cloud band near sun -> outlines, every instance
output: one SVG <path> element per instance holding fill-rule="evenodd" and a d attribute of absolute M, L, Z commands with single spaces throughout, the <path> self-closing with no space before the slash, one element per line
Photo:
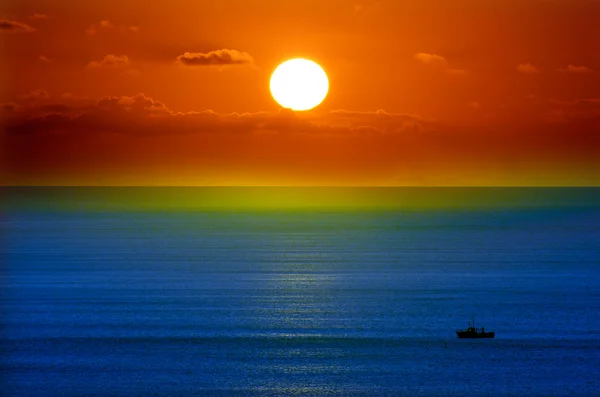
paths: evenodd
<path fill-rule="evenodd" d="M 507 126 L 511 121 L 507 120 L 497 127 L 483 133 L 480 125 L 464 126 L 456 130 L 449 124 L 424 118 L 417 115 L 388 113 L 382 110 L 371 112 L 340 110 L 304 115 L 289 111 L 220 114 L 210 110 L 181 113 L 171 110 L 163 103 L 142 94 L 133 96 L 105 97 L 97 100 L 85 99 L 68 101 L 64 98 L 53 98 L 41 89 L 20 97 L 20 104 L 5 107 L 1 119 L 0 129 L 7 136 L 44 136 L 58 132 L 75 136 L 105 133 L 144 136 L 223 133 L 236 134 L 252 134 L 259 133 L 337 135 L 350 141 L 357 136 L 395 136 L 408 138 L 414 150 L 426 150 L 439 146 L 451 151 L 451 146 L 468 148 L 481 145 L 493 150 L 503 147 L 507 150 L 526 150 L 529 143 L 540 146 L 551 141 L 554 148 L 561 150 L 580 143 L 585 147 L 600 147 L 600 99 L 588 99 L 568 102 L 550 101 L 539 104 L 539 109 L 531 108 L 532 117 L 529 125 L 521 125 L 519 120 L 512 122 L 515 131 L 525 128 L 535 130 L 536 139 L 529 142 L 517 133 L 509 134 Z M 573 132 L 576 125 L 578 133 Z M 466 150 L 471 153 L 479 152 Z"/>
<path fill-rule="evenodd" d="M 329 134 L 333 133 L 346 134 L 361 131 L 370 131 L 374 133 L 399 133 L 405 131 L 420 131 L 426 129 L 429 122 L 419 116 L 406 114 L 393 114 L 382 111 L 372 112 L 362 112 L 339 110 L 330 112 L 325 115 L 301 117 L 291 111 L 220 114 L 210 110 L 183 113 L 172 111 L 161 102 L 141 94 L 133 96 L 105 97 L 96 101 L 83 100 L 78 103 L 68 103 L 64 101 L 52 101 L 45 91 L 38 90 L 21 97 L 22 101 L 33 97 L 49 101 L 26 107 L 22 107 L 20 111 L 7 110 L 4 115 L 8 123 L 1 127 L 10 134 L 18 135 L 45 134 L 60 131 L 73 134 L 103 132 L 123 134 L 164 135 L 166 131 L 170 134 L 219 133 L 234 133 L 239 134 L 270 131 L 280 133 L 322 133 Z"/>
<path fill-rule="evenodd" d="M 600 99 L 590 99 L 568 102 L 545 101 L 538 110 L 532 109 L 531 122 L 505 120 L 495 125 L 460 125 L 427 119 L 416 115 L 344 110 L 302 114 L 285 110 L 271 112 L 231 113 L 226 114 L 209 111 L 175 112 L 161 102 L 144 95 L 104 97 L 97 100 L 67 96 L 55 98 L 42 91 L 36 91 L 12 103 L 0 105 L 0 132 L 7 156 L 0 161 L 0 177 L 7 183 L 115 183 L 128 175 L 127 183 L 173 183 L 174 176 L 185 178 L 178 182 L 209 184 L 302 183 L 396 184 L 524 182 L 546 183 L 556 181 L 555 170 L 560 169 L 569 178 L 576 174 L 584 183 L 599 182 L 597 176 L 583 174 L 597 164 L 600 157 Z M 557 159 L 582 166 L 572 173 L 564 172 L 564 165 Z M 536 165 L 543 164 L 547 179 L 540 179 Z M 162 171 L 165 180 L 156 177 Z"/>
<path fill-rule="evenodd" d="M 253 63 L 253 59 L 248 53 L 230 49 L 223 49 L 204 53 L 196 52 L 198 53 L 186 52 L 176 58 L 176 62 L 185 66 L 193 67 L 196 66 L 214 66 L 237 65 L 248 65 Z"/>

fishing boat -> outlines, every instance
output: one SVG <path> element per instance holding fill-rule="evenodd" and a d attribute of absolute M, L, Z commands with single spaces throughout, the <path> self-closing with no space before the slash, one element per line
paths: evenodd
<path fill-rule="evenodd" d="M 478 328 L 475 327 L 474 316 L 472 320 L 468 325 L 467 329 L 457 330 L 456 333 L 459 338 L 494 338 L 496 333 L 492 332 L 485 332 L 484 327 Z"/>

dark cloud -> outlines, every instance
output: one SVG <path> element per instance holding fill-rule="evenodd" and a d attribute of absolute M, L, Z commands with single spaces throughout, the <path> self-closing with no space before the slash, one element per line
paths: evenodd
<path fill-rule="evenodd" d="M 13 114 L 16 110 L 20 108 L 21 106 L 16 103 L 11 101 L 12 102 L 1 103 L 0 106 L 0 113 Z"/>
<path fill-rule="evenodd" d="M 35 100 L 45 100 L 50 98 L 50 96 L 47 91 L 40 89 L 36 89 L 26 94 L 20 95 L 19 99 L 24 101 Z"/>
<path fill-rule="evenodd" d="M 53 98 L 40 93 L 44 101 L 22 101 L 1 105 L 0 129 L 9 157 L 8 170 L 38 173 L 49 168 L 76 170 L 86 166 L 102 167 L 118 151 L 120 160 L 113 161 L 131 166 L 166 167 L 168 162 L 189 169 L 193 165 L 202 168 L 205 160 L 222 167 L 233 167 L 241 172 L 248 167 L 241 164 L 271 168 L 293 163 L 296 170 L 325 167 L 323 172 L 360 172 L 362 166 L 367 174 L 390 173 L 390 169 L 423 169 L 423 175 L 428 175 L 431 168 L 457 175 L 458 170 L 468 167 L 478 173 L 503 169 L 510 175 L 511 167 L 521 167 L 522 163 L 541 164 L 596 162 L 600 155 L 600 99 L 592 98 L 575 101 L 539 101 L 536 108 L 526 109 L 527 119 L 501 117 L 483 122 L 449 123 L 409 114 L 397 114 L 384 111 L 364 112 L 341 110 L 322 112 L 295 112 L 283 109 L 279 111 L 223 114 L 208 110 L 193 112 L 175 112 L 163 103 L 143 94 L 105 97 L 97 100 L 69 95 Z"/>
<path fill-rule="evenodd" d="M 298 113 L 285 109 L 279 111 L 223 114 L 208 110 L 193 112 L 177 112 L 170 109 L 163 103 L 143 94 L 131 96 L 105 97 L 95 101 L 70 95 L 52 99 L 39 105 L 24 103 L 19 107 L 9 105 L 0 119 L 0 128 L 8 155 L 4 170 L 18 180 L 50 173 L 68 174 L 86 172 L 93 179 L 99 169 L 106 170 L 107 163 L 121 175 L 123 170 L 141 169 L 165 172 L 173 167 L 183 167 L 179 171 L 217 167 L 222 170 L 237 169 L 241 175 L 254 167 L 282 171 L 287 167 L 288 171 L 297 173 L 314 172 L 325 177 L 322 168 L 327 167 L 347 173 L 343 166 L 357 167 L 356 162 L 364 163 L 370 159 L 391 161 L 401 154 L 405 158 L 419 152 L 402 142 L 426 134 L 431 128 L 430 122 L 417 116 L 384 112 L 357 112 L 342 110 L 321 113 L 317 112 Z"/>
<path fill-rule="evenodd" d="M 8 131 L 15 133 L 43 133 L 57 126 L 60 120 L 62 131 L 66 133 L 88 133 L 92 131 L 107 131 L 126 134 L 177 134 L 218 132 L 223 133 L 251 133 L 259 131 L 267 131 L 285 133 L 320 133 L 349 134 L 357 132 L 374 134 L 427 135 L 444 128 L 444 123 L 411 114 L 395 114 L 384 111 L 366 112 L 339 110 L 325 112 L 295 112 L 285 109 L 275 112 L 236 113 L 222 114 L 209 110 L 182 113 L 171 110 L 163 103 L 145 95 L 105 97 L 97 100 L 66 94 L 54 99 L 45 90 L 35 90 L 22 96 L 18 103 L 13 103 L 4 110 L 10 112 L 4 121 Z M 530 108 L 520 110 L 529 113 L 528 126 L 539 124 L 535 129 L 543 129 L 543 123 L 559 123 L 592 122 L 591 126 L 600 119 L 600 98 L 587 98 L 573 101 L 545 100 Z M 499 115 L 504 123 L 522 124 L 522 120 Z M 455 136 L 457 143 L 467 135 L 463 134 Z M 479 102 L 472 102 L 471 107 L 480 108 Z M 470 136 L 477 136 L 476 127 L 466 129 L 475 131 Z M 51 114 L 52 125 L 45 124 Z M 481 139 L 492 139 L 495 137 L 482 135 Z M 495 124 L 500 122 L 494 118 L 489 124 Z M 566 140 L 571 138 L 566 134 Z M 497 128 L 502 130 L 505 126 Z"/>
<path fill-rule="evenodd" d="M 215 66 L 236 65 L 253 64 L 253 58 L 248 53 L 230 49 L 222 49 L 205 53 L 194 53 L 186 52 L 182 55 L 179 55 L 176 59 L 177 63 L 187 66 Z"/>
<path fill-rule="evenodd" d="M 174 112 L 162 103 L 142 94 L 118 97 L 105 97 L 93 102 L 88 99 L 78 100 L 70 94 L 62 97 L 52 108 L 48 105 L 27 107 L 11 115 L 7 130 L 13 133 L 39 134 L 59 127 L 63 132 L 80 133 L 84 131 L 108 131 L 127 134 L 171 134 L 215 132 L 246 133 L 261 131 L 300 133 L 333 133 L 342 134 L 360 131 L 369 131 L 377 133 L 399 133 L 407 131 L 424 131 L 431 122 L 415 115 L 403 114 L 393 114 L 382 111 L 372 112 L 356 112 L 341 110 L 320 114 L 300 114 L 284 109 L 277 112 L 265 112 L 221 114 L 208 110 L 197 112 Z M 48 94 L 42 91 L 27 95 L 48 98 Z"/>
<path fill-rule="evenodd" d="M 143 94 L 139 95 L 106 97 L 96 100 L 67 95 L 38 102 L 7 103 L 1 106 L 0 132 L 5 155 L 0 164 L 6 183 L 29 183 L 47 182 L 46 176 L 53 176 L 56 183 L 69 183 L 71 176 L 86 184 L 120 181 L 130 183 L 209 183 L 284 183 L 449 184 L 483 184 L 495 181 L 535 183 L 556 183 L 555 171 L 577 167 L 580 183 L 598 183 L 598 177 L 586 171 L 598 166 L 600 155 L 600 100 L 594 98 L 568 102 L 539 100 L 540 109 L 528 109 L 528 120 L 500 118 L 483 123 L 450 124 L 409 114 L 395 114 L 383 111 L 361 112 L 345 110 L 298 113 L 283 109 L 279 111 L 223 114 L 208 110 L 182 113 L 171 110 L 163 103 Z M 562 183 L 579 183 L 563 177 Z"/>
<path fill-rule="evenodd" d="M 7 20 L 3 19 L 5 20 L 0 20 L 0 32 L 15 33 L 28 33 L 35 32 L 35 28 L 27 24 L 20 22 L 12 20 Z"/>

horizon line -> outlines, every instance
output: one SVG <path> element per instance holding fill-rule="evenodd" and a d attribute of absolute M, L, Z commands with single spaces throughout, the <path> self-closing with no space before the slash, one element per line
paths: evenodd
<path fill-rule="evenodd" d="M 305 188 L 309 189 L 314 188 L 362 188 L 369 189 L 382 188 L 386 189 L 393 188 L 600 188 L 600 185 L 141 185 L 134 184 L 128 185 L 80 185 L 76 184 L 56 185 L 50 184 L 28 185 L 6 185 L 0 184 L 0 188 L 86 188 L 84 187 L 93 188 L 157 188 L 289 188 L 300 189 Z"/>

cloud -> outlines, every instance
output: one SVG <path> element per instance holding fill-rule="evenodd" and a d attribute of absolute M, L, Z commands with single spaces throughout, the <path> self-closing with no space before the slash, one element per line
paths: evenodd
<path fill-rule="evenodd" d="M 539 73 L 539 69 L 530 63 L 526 62 L 528 63 L 524 63 L 517 65 L 516 70 L 521 73 L 526 74 L 535 74 Z"/>
<path fill-rule="evenodd" d="M 414 58 L 422 63 L 431 67 L 445 71 L 447 74 L 455 76 L 465 76 L 468 74 L 466 70 L 462 69 L 458 69 L 449 67 L 448 64 L 449 63 L 447 59 L 440 55 L 431 53 L 422 53 L 414 54 Z"/>
<path fill-rule="evenodd" d="M 51 18 L 46 14 L 39 13 L 35 13 L 29 16 L 30 19 L 39 20 L 46 20 Z"/>
<path fill-rule="evenodd" d="M 34 28 L 27 24 L 20 22 L 12 20 L 7 20 L 3 19 L 5 20 L 0 20 L 0 32 L 13 33 L 28 33 L 35 32 L 35 28 Z"/>
<path fill-rule="evenodd" d="M 567 123 L 585 121 L 595 123 L 598 135 L 600 138 L 600 98 L 582 98 L 580 99 L 571 101 L 549 100 L 550 109 L 545 116 L 547 120 L 560 123 Z"/>
<path fill-rule="evenodd" d="M 208 110 L 181 113 L 171 110 L 161 102 L 142 94 L 131 96 L 104 97 L 96 101 L 68 96 L 38 105 L 7 105 L 5 117 L 0 117 L 0 130 L 8 155 L 1 160 L 0 174 L 22 181 L 42 175 L 84 175 L 91 184 L 97 176 L 110 181 L 112 170 L 117 180 L 128 174 L 138 180 L 146 175 L 155 180 L 165 174 L 171 180 L 187 175 L 220 178 L 226 172 L 234 178 L 255 178 L 263 169 L 266 174 L 283 175 L 288 182 L 307 173 L 314 173 L 319 178 L 329 178 L 332 173 L 373 175 L 364 165 L 404 157 L 403 141 L 424 134 L 428 129 L 426 121 L 416 116 L 376 112 L 355 112 L 342 110 L 320 114 L 299 114 L 283 109 L 279 111 L 223 114 Z M 379 147 L 389 152 L 382 156 Z M 389 153 L 398 146 L 400 150 Z"/>
<path fill-rule="evenodd" d="M 47 63 L 51 63 L 52 61 L 51 59 L 43 55 L 40 55 L 38 59 L 42 62 Z"/>
<path fill-rule="evenodd" d="M 50 98 L 50 96 L 47 91 L 40 89 L 36 89 L 26 94 L 20 95 L 19 98 L 21 100 L 26 100 L 24 101 L 33 100 L 45 100 Z"/>
<path fill-rule="evenodd" d="M 110 21 L 107 20 L 103 20 L 99 22 L 100 27 L 104 28 L 111 29 L 115 27 Z"/>
<path fill-rule="evenodd" d="M 126 25 L 122 25 L 118 26 L 112 22 L 108 20 L 101 20 L 98 24 L 98 30 L 95 24 L 90 25 L 85 32 L 88 35 L 92 36 L 98 34 L 99 30 L 112 31 L 126 32 L 137 33 L 139 32 L 139 27 L 131 25 L 130 26 Z"/>
<path fill-rule="evenodd" d="M 61 99 L 68 102 L 79 102 L 83 103 L 84 101 L 89 102 L 90 102 L 90 98 L 83 96 L 79 96 L 69 92 L 68 92 L 61 94 Z"/>
<path fill-rule="evenodd" d="M 381 110 L 374 112 L 361 112 L 342 110 L 332 111 L 322 115 L 300 115 L 292 111 L 283 109 L 277 112 L 266 112 L 219 114 L 210 110 L 183 113 L 170 110 L 165 104 L 140 93 L 134 96 L 104 97 L 96 101 L 83 98 L 79 99 L 71 94 L 64 94 L 54 108 L 61 110 L 49 112 L 47 106 L 32 106 L 22 113 L 16 114 L 12 122 L 13 132 L 24 133 L 43 133 L 47 127 L 56 127 L 59 120 L 63 132 L 74 132 L 100 130 L 129 134 L 178 134 L 211 132 L 250 133 L 254 131 L 270 131 L 294 133 L 328 133 L 343 134 L 359 131 L 368 131 L 380 133 L 400 133 L 406 131 L 418 132 L 426 130 L 431 121 L 415 115 L 405 114 L 393 114 Z M 49 98 L 48 93 L 39 90 L 28 94 L 28 97 Z M 52 123 L 45 123 L 49 116 Z"/>
<path fill-rule="evenodd" d="M 205 53 L 194 53 L 186 52 L 182 55 L 179 55 L 176 59 L 177 63 L 187 66 L 216 66 L 253 64 L 253 58 L 248 53 L 230 49 L 222 49 Z"/>
<path fill-rule="evenodd" d="M 559 72 L 568 73 L 578 74 L 589 73 L 593 73 L 592 69 L 589 68 L 585 66 L 577 66 L 569 64 L 566 68 L 562 68 L 558 69 Z"/>
<path fill-rule="evenodd" d="M 90 25 L 85 31 L 86 35 L 92 36 L 96 34 L 97 32 L 97 31 L 94 25 Z"/>
<path fill-rule="evenodd" d="M 378 110 L 374 112 L 366 112 L 343 110 L 334 110 L 324 115 L 321 115 L 311 122 L 318 126 L 327 126 L 330 128 L 352 131 L 368 131 L 380 133 L 391 134 L 408 132 L 415 133 L 422 132 L 428 129 L 434 121 L 416 115 L 410 114 L 401 114 L 390 113 L 383 110 Z"/>
<path fill-rule="evenodd" d="M 18 102 L 1 105 L 0 132 L 8 149 L 7 170 L 16 176 L 43 175 L 48 171 L 82 173 L 92 177 L 109 165 L 119 175 L 129 168 L 132 178 L 164 172 L 168 179 L 187 171 L 194 178 L 198 175 L 222 175 L 230 170 L 236 178 L 245 173 L 256 175 L 254 170 L 261 169 L 264 175 L 282 175 L 283 181 L 292 181 L 290 174 L 328 178 L 333 175 L 358 177 L 362 172 L 367 180 L 395 176 L 421 172 L 427 178 L 433 174 L 459 178 L 457 182 L 469 181 L 463 171 L 482 175 L 481 181 L 490 181 L 485 175 L 497 176 L 504 170 L 508 178 L 525 177 L 524 160 L 529 164 L 592 162 L 600 158 L 600 99 L 590 98 L 573 101 L 537 101 L 527 110 L 528 119 L 502 117 L 483 122 L 454 124 L 410 114 L 392 113 L 381 110 L 370 112 L 344 110 L 298 113 L 287 110 L 271 112 L 233 113 L 224 114 L 212 111 L 178 112 L 167 107 L 164 103 L 143 94 L 128 96 L 109 96 L 98 99 L 82 98 L 68 94 L 55 98 L 41 92 L 27 96 L 44 98 L 40 102 L 21 97 Z M 474 109 L 479 105 L 474 101 L 471 105 Z"/>
<path fill-rule="evenodd" d="M 109 54 L 104 56 L 104 58 L 100 61 L 93 61 L 88 63 L 87 68 L 92 69 L 99 69 L 103 68 L 108 69 L 113 69 L 124 68 L 130 65 L 129 58 L 125 55 L 119 55 L 121 56 Z"/>
<path fill-rule="evenodd" d="M 448 61 L 442 56 L 436 54 L 424 53 L 418 53 L 414 55 L 415 59 L 425 64 L 432 65 L 444 66 L 445 67 L 448 63 Z"/>
<path fill-rule="evenodd" d="M 12 114 L 17 110 L 21 108 L 21 105 L 20 105 L 13 101 L 12 101 L 4 103 L 0 103 L 0 114 L 6 113 L 7 114 Z"/>
<path fill-rule="evenodd" d="M 381 110 L 370 112 L 364 111 L 336 110 L 320 113 L 298 113 L 283 109 L 276 112 L 239 113 L 221 114 L 208 110 L 181 113 L 171 110 L 163 103 L 141 93 L 133 96 L 110 96 L 95 100 L 66 93 L 61 98 L 51 98 L 46 91 L 39 89 L 20 96 L 18 105 L 24 108 L 10 118 L 13 131 L 43 133 L 45 117 L 53 113 L 52 120 L 63 120 L 63 131 L 78 133 L 86 131 L 101 130 L 127 134 L 176 134 L 213 132 L 248 133 L 255 131 L 272 131 L 284 133 L 331 133 L 344 135 L 359 131 L 380 134 L 427 134 L 439 127 L 444 123 L 413 114 L 391 113 Z M 600 121 L 600 98 L 584 98 L 574 101 L 547 100 L 535 102 L 529 110 L 531 124 L 540 120 L 555 122 Z M 481 109 L 481 102 L 474 101 L 469 104 L 473 109 Z M 43 104 L 30 102 L 33 100 L 44 100 Z"/>
<path fill-rule="evenodd" d="M 91 70 L 108 69 L 117 70 L 121 71 L 121 75 L 132 77 L 136 77 L 140 75 L 140 71 L 136 69 L 130 68 L 131 63 L 127 55 L 117 55 L 109 54 L 105 55 L 103 59 L 99 61 L 93 61 L 87 64 L 87 68 Z"/>

